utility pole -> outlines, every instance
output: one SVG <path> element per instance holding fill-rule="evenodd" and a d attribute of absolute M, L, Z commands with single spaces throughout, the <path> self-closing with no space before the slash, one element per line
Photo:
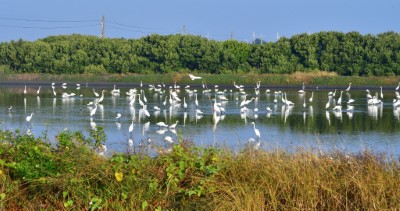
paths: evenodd
<path fill-rule="evenodd" d="M 234 39 L 233 38 L 233 32 L 231 32 L 230 35 L 230 40 Z"/>
<path fill-rule="evenodd" d="M 186 26 L 184 24 L 183 26 L 182 32 L 185 36 L 186 32 Z"/>
<path fill-rule="evenodd" d="M 102 16 L 101 27 L 101 38 L 104 38 L 105 36 L 105 20 L 104 16 Z"/>

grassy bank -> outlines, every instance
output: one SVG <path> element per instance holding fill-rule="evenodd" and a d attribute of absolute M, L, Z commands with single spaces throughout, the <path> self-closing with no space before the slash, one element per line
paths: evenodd
<path fill-rule="evenodd" d="M 199 148 L 186 140 L 174 145 L 170 153 L 154 145 L 160 152 L 157 157 L 150 157 L 138 149 L 138 153 L 115 154 L 109 157 L 99 156 L 96 152 L 96 147 L 104 137 L 99 134 L 91 133 L 90 137 L 85 137 L 79 132 L 64 131 L 57 136 L 57 144 L 50 145 L 45 138 L 37 138 L 16 132 L 0 131 L 0 204 L 2 209 L 12 210 L 23 209 L 95 209 L 100 208 L 113 210 L 130 209 L 162 210 L 166 209 L 191 210 L 256 210 L 289 209 L 322 210 L 387 209 L 400 207 L 400 176 L 399 161 L 365 152 L 355 155 L 348 155 L 338 152 L 323 154 L 300 151 L 293 154 L 278 150 L 270 152 L 247 149 L 239 153 L 233 153 L 228 150 L 209 148 Z"/>
<path fill-rule="evenodd" d="M 132 83 L 139 84 L 141 81 L 146 84 L 158 84 L 162 82 L 166 84 L 171 84 L 175 83 L 182 84 L 196 84 L 201 85 L 203 81 L 210 85 L 218 84 L 219 85 L 232 85 L 235 80 L 237 84 L 254 84 L 258 81 L 261 81 L 263 86 L 292 85 L 301 85 L 304 81 L 307 85 L 324 86 L 344 86 L 351 82 L 355 86 L 396 86 L 400 80 L 400 77 L 396 76 L 386 77 L 379 77 L 339 76 L 334 73 L 322 72 L 312 72 L 304 73 L 298 72 L 289 75 L 285 74 L 258 74 L 254 73 L 242 74 L 201 74 L 202 80 L 191 81 L 187 73 L 161 74 L 135 75 L 137 74 L 118 74 L 96 75 L 89 74 L 75 75 L 34 74 L 14 74 L 4 73 L 0 74 L 0 82 L 19 82 L 23 81 L 42 82 L 77 82 L 81 83 L 90 82 L 125 83 Z"/>

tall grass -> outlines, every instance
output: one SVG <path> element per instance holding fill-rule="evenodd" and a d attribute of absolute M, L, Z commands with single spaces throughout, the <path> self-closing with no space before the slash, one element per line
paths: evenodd
<path fill-rule="evenodd" d="M 79 132 L 62 131 L 57 137 L 58 141 L 55 145 L 47 143 L 46 139 L 33 137 L 19 132 L 0 131 L 0 204 L 2 209 L 10 210 L 29 209 L 104 209 L 119 210 L 123 209 L 174 210 L 273 210 L 283 209 L 320 210 L 394 209 L 400 207 L 400 176 L 399 161 L 394 158 L 367 152 L 351 155 L 340 152 L 333 152 L 323 155 L 307 151 L 289 153 L 283 150 L 265 151 L 248 148 L 238 153 L 223 149 L 197 147 L 190 142 L 182 140 L 166 151 L 160 146 L 152 147 L 161 153 L 152 158 L 145 153 L 120 153 L 102 157 L 95 152 L 97 143 L 94 137 L 85 137 Z"/>

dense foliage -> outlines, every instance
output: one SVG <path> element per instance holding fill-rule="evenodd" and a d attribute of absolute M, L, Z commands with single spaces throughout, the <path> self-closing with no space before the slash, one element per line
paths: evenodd
<path fill-rule="evenodd" d="M 317 71 L 321 70 L 335 72 L 340 75 L 381 76 L 400 75 L 400 34 L 393 32 L 388 32 L 376 35 L 362 35 L 357 32 L 344 33 L 331 31 L 312 34 L 301 34 L 288 38 L 282 38 L 275 42 L 265 42 L 247 43 L 234 40 L 220 41 L 211 40 L 198 36 L 177 34 L 164 36 L 155 34 L 138 39 L 119 39 L 99 38 L 94 36 L 70 35 L 52 36 L 32 42 L 22 40 L 0 43 L 0 70 L 17 73 L 65 73 L 69 74 L 82 73 L 163 73 L 195 71 L 201 73 L 245 73 L 249 72 L 266 73 L 291 73 L 297 71 Z"/>

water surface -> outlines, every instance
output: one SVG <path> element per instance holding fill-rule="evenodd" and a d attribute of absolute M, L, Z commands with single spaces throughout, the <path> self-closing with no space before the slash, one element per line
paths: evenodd
<path fill-rule="evenodd" d="M 54 97 L 51 84 L 47 84 L 28 85 L 24 94 L 25 85 L 2 85 L 0 87 L 0 117 L 1 129 L 18 130 L 38 136 L 47 136 L 54 144 L 56 134 L 63 130 L 80 131 L 87 135 L 93 124 L 104 127 L 107 137 L 108 152 L 117 151 L 127 151 L 130 145 L 138 146 L 150 138 L 152 144 L 169 147 L 163 140 L 167 135 L 177 141 L 178 137 L 193 141 L 200 146 L 225 146 L 240 151 L 251 138 L 260 143 L 260 148 L 269 149 L 282 148 L 291 151 L 299 148 L 316 149 L 327 151 L 338 149 L 350 152 L 355 152 L 366 149 L 398 155 L 400 151 L 400 108 L 393 108 L 392 102 L 395 97 L 394 88 L 383 90 L 383 103 L 377 105 L 367 106 L 366 90 L 354 88 L 348 92 L 342 92 L 342 111 L 332 111 L 333 100 L 337 101 L 341 91 L 347 87 L 342 87 L 337 90 L 335 97 L 328 97 L 328 93 L 335 89 L 324 89 L 308 88 L 305 94 L 298 94 L 298 88 L 288 87 L 277 88 L 262 86 L 257 96 L 253 85 L 245 86 L 246 96 L 234 87 L 212 87 L 208 93 L 201 87 L 185 89 L 181 87 L 176 90 L 181 101 L 169 103 L 170 93 L 173 89 L 161 86 L 164 93 L 160 94 L 147 86 L 133 86 L 116 87 L 121 90 L 119 95 L 111 95 L 112 85 L 99 85 L 84 84 L 79 88 L 74 84 L 68 84 L 64 90 L 59 83 L 55 85 L 56 97 Z M 139 104 L 137 95 L 135 105 L 129 105 L 130 100 L 126 93 L 131 89 L 137 89 L 137 93 L 143 93 L 140 98 L 144 101 L 143 94 L 147 101 L 145 110 Z M 104 100 L 97 106 L 97 110 L 91 121 L 90 112 L 93 107 L 86 105 L 96 99 L 92 89 L 99 93 L 105 89 Z M 213 104 L 215 98 L 226 111 L 220 115 L 213 115 Z M 294 106 L 287 106 L 281 102 L 282 96 L 273 93 L 278 91 L 287 93 L 287 99 L 293 102 Z M 169 125 L 177 122 L 176 130 L 157 127 L 156 122 L 164 122 Z M 240 105 L 244 98 L 248 99 L 256 98 L 247 105 L 247 111 L 242 113 Z M 260 132 L 261 137 L 257 139 L 251 122 L 255 122 L 255 126 Z M 380 93 L 379 87 L 369 87 L 371 94 Z M 74 97 L 62 98 L 62 93 L 76 93 Z M 350 98 L 356 100 L 348 111 L 347 102 Z M 34 112 L 32 120 L 27 124 L 25 117 Z M 329 98 L 332 103 L 330 109 L 324 109 Z M 129 133 L 128 128 L 133 123 L 133 132 Z M 184 110 L 183 103 L 184 97 L 188 107 Z M 117 113 L 121 113 L 121 119 L 116 119 Z M 220 100 L 221 96 L 227 97 L 227 101 Z M 313 102 L 308 102 L 313 92 Z M 198 106 L 194 105 L 197 94 Z M 200 110 L 204 114 L 197 114 L 196 109 Z M 36 93 L 40 85 L 41 89 L 39 94 Z M 161 110 L 156 110 L 153 106 L 158 106 Z M 267 106 L 273 111 L 268 113 Z M 305 99 L 306 107 L 302 106 Z M 225 94 L 218 93 L 225 90 Z M 146 109 L 150 116 L 146 116 Z M 265 92 L 268 87 L 270 92 Z M 273 102 L 277 97 L 277 103 Z M 167 103 L 163 105 L 165 98 Z"/>

